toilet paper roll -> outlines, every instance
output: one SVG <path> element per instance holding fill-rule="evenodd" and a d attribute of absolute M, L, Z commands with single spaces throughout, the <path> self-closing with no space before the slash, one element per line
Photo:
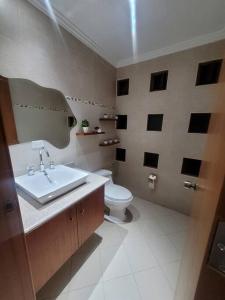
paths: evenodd
<path fill-rule="evenodd" d="M 156 185 L 157 176 L 153 174 L 150 174 L 148 178 L 148 185 L 151 190 L 154 190 Z"/>

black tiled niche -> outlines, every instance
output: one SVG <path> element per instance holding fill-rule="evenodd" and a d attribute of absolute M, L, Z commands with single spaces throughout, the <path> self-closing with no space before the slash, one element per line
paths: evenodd
<path fill-rule="evenodd" d="M 117 115 L 118 118 L 116 122 L 116 129 L 127 129 L 127 115 Z"/>
<path fill-rule="evenodd" d="M 126 161 L 126 149 L 120 148 L 116 148 L 116 160 L 119 161 Z"/>
<path fill-rule="evenodd" d="M 164 90 L 166 90 L 167 86 L 168 72 L 168 70 L 163 71 L 157 72 L 151 74 L 150 87 L 150 92 Z"/>
<path fill-rule="evenodd" d="M 144 155 L 144 166 L 150 167 L 153 168 L 158 168 L 158 166 L 159 154 L 155 153 L 153 153 L 145 152 Z"/>
<path fill-rule="evenodd" d="M 184 158 L 183 157 L 183 162 L 181 172 L 182 174 L 192 176 L 198 177 L 199 175 L 201 164 L 201 160 L 196 159 Z"/>
<path fill-rule="evenodd" d="M 147 131 L 161 131 L 162 129 L 163 118 L 163 114 L 150 114 L 148 115 L 147 124 Z"/>
<path fill-rule="evenodd" d="M 214 84 L 218 82 L 219 77 L 222 63 L 222 59 L 218 59 L 220 60 L 215 60 L 207 62 L 201 63 L 199 63 L 197 77 L 196 82 L 196 86 L 201 85 Z"/>
<path fill-rule="evenodd" d="M 71 128 L 75 126 L 76 124 L 76 118 L 73 116 L 68 116 L 68 127 Z"/>
<path fill-rule="evenodd" d="M 188 132 L 191 133 L 206 133 L 208 132 L 208 128 L 211 115 L 210 113 L 191 113 L 190 121 L 189 126 Z"/>
<path fill-rule="evenodd" d="M 121 80 L 117 80 L 117 96 L 119 96 L 128 95 L 129 93 L 129 79 L 123 79 Z"/>

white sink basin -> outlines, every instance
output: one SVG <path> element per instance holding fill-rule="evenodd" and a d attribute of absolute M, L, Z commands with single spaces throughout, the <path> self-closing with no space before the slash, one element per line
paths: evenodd
<path fill-rule="evenodd" d="M 48 176 L 43 172 L 37 171 L 33 176 L 26 175 L 20 176 L 15 178 L 16 185 L 26 193 L 39 202 L 43 204 L 69 191 L 86 182 L 86 180 L 89 174 L 83 170 L 75 169 L 62 165 L 58 165 L 53 169 L 46 169 Z"/>

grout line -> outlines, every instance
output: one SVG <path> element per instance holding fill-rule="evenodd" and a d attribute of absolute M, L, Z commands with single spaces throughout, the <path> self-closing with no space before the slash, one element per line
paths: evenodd
<path fill-rule="evenodd" d="M 140 300 L 142 299 L 142 298 L 139 286 L 138 285 L 135 277 L 135 273 L 132 273 L 132 277 L 135 283 L 135 284 L 138 294 L 140 298 Z"/>

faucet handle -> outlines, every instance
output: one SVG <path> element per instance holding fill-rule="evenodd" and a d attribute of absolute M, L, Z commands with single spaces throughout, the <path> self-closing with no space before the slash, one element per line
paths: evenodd
<path fill-rule="evenodd" d="M 33 176 L 35 173 L 35 166 L 33 165 L 29 165 L 27 168 L 27 172 L 28 176 Z"/>

